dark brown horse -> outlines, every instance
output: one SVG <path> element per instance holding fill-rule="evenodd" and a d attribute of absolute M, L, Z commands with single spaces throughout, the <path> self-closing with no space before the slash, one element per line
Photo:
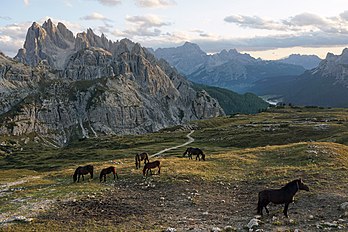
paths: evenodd
<path fill-rule="evenodd" d="M 93 166 L 91 165 L 88 165 L 84 166 L 79 166 L 75 171 L 73 177 L 73 181 L 76 182 L 76 179 L 78 183 L 80 179 L 80 176 L 82 176 L 82 180 L 84 180 L 84 175 L 88 174 L 89 172 L 91 176 L 91 179 L 93 179 Z"/>
<path fill-rule="evenodd" d="M 204 160 L 205 162 L 205 155 L 201 149 L 197 148 L 194 148 L 191 147 L 187 148 L 183 155 L 184 157 L 187 154 L 190 160 L 191 158 L 192 160 L 192 155 L 195 155 L 196 156 L 196 160 L 198 159 L 200 161 L 202 157 L 203 162 Z M 200 157 L 201 155 L 201 158 Z"/>
<path fill-rule="evenodd" d="M 117 176 L 117 180 L 118 178 L 118 176 L 116 172 L 116 168 L 112 166 L 109 167 L 101 170 L 100 177 L 100 183 L 102 180 L 104 176 L 104 182 L 106 182 L 106 175 L 108 174 L 113 173 L 114 179 L 115 180 Z"/>
<path fill-rule="evenodd" d="M 140 168 L 141 162 L 142 161 L 144 160 L 144 164 L 148 163 L 149 162 L 148 153 L 144 152 L 140 154 L 136 154 L 135 159 L 135 164 L 137 169 Z"/>
<path fill-rule="evenodd" d="M 293 202 L 294 198 L 294 196 L 297 192 L 299 190 L 304 190 L 309 191 L 309 187 L 302 182 L 302 179 L 297 179 L 290 182 L 280 189 L 274 189 L 264 190 L 260 192 L 259 191 L 258 200 L 257 213 L 261 215 L 263 215 L 263 209 L 264 207 L 268 215 L 270 213 L 269 212 L 267 208 L 267 205 L 271 202 L 275 204 L 285 204 L 285 206 L 283 212 L 286 217 L 288 217 L 287 213 L 289 204 Z"/>
<path fill-rule="evenodd" d="M 158 168 L 158 174 L 160 174 L 160 161 L 156 160 L 158 161 L 150 162 L 149 162 L 144 165 L 143 172 L 143 176 L 145 176 L 145 172 L 146 172 L 146 176 L 147 176 L 149 171 L 150 171 L 152 175 L 151 169 L 159 167 Z"/>

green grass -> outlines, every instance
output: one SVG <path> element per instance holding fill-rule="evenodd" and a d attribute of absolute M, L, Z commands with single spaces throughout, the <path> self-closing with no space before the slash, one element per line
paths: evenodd
<path fill-rule="evenodd" d="M 201 147 L 207 155 L 207 162 L 188 162 L 187 158 L 181 158 L 185 147 L 168 152 L 162 159 L 162 173 L 158 181 L 165 183 L 177 183 L 198 178 L 212 183 L 221 182 L 238 184 L 247 183 L 251 185 L 269 187 L 283 185 L 285 180 L 301 177 L 308 183 L 315 192 L 330 191 L 345 195 L 348 181 L 348 113 L 347 109 L 291 108 L 274 109 L 255 115 L 238 115 L 191 122 L 191 127 L 196 128 L 192 136 L 197 140 L 189 146 Z M 115 187 L 111 184 L 100 184 L 97 175 L 104 166 L 116 165 L 121 181 L 132 183 L 143 181 L 140 171 L 134 168 L 134 154 L 146 151 L 151 155 L 165 148 L 185 143 L 188 131 L 176 130 L 181 128 L 176 127 L 155 133 L 145 135 L 113 136 L 94 138 L 81 141 L 73 141 L 69 146 L 59 149 L 47 147 L 31 141 L 26 146 L 21 143 L 23 138 L 7 137 L 0 138 L 12 146 L 14 153 L 0 156 L 0 185 L 17 181 L 23 182 L 9 187 L 9 191 L 0 197 L 0 214 L 14 214 L 26 207 L 49 200 L 79 199 L 91 194 L 98 196 L 104 191 Z M 14 224 L 6 229 L 10 231 L 41 230 L 48 227 L 53 230 L 73 230 L 80 224 L 76 222 L 59 222 L 43 221 L 38 223 L 24 224 Z M 80 183 L 72 184 L 72 174 L 77 165 L 94 164 L 96 178 Z M 99 224 L 93 221 L 89 221 L 82 227 L 94 231 L 105 231 L 109 230 L 124 231 L 129 227 L 123 224 L 116 227 L 108 222 Z"/>

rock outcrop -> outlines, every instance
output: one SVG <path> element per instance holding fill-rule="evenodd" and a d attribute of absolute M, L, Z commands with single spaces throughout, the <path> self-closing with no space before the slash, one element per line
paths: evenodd
<path fill-rule="evenodd" d="M 49 19 L 41 26 L 35 23 L 29 28 L 24 46 L 13 60 L 1 55 L 0 60 L 0 97 L 1 101 L 0 110 L 1 116 L 0 134 L 9 134 L 20 136 L 31 134 L 52 145 L 63 146 L 75 138 L 86 138 L 92 136 L 116 134 L 134 134 L 152 132 L 168 126 L 185 123 L 190 120 L 200 119 L 218 116 L 224 114 L 216 99 L 212 98 L 204 91 L 195 91 L 187 80 L 181 76 L 164 61 L 159 61 L 143 47 L 127 39 L 115 42 L 108 40 L 104 35 L 96 36 L 90 28 L 86 33 L 80 33 L 75 37 L 61 22 L 56 27 Z"/>

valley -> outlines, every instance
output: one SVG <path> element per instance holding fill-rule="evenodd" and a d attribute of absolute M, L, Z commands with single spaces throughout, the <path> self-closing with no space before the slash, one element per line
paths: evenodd
<path fill-rule="evenodd" d="M 341 204 L 348 201 L 348 132 L 348 111 L 344 109 L 309 107 L 276 107 L 255 115 L 238 114 L 231 116 L 223 116 L 205 120 L 193 121 L 181 126 L 169 127 L 158 132 L 145 135 L 104 136 L 74 141 L 64 148 L 54 148 L 45 143 L 31 140 L 25 144 L 26 138 L 21 136 L 1 136 L 0 175 L 1 179 L 0 202 L 2 206 L 0 212 L 1 230 L 14 231 L 43 230 L 48 227 L 53 231 L 69 230 L 74 231 L 86 230 L 101 231 L 165 231 L 170 228 L 174 228 L 178 231 L 212 231 L 217 227 L 225 231 L 248 231 L 247 225 L 256 215 L 257 192 L 267 188 L 279 188 L 294 179 L 301 178 L 310 188 L 310 192 L 300 191 L 295 197 L 295 203 L 289 206 L 289 218 L 284 218 L 281 205 L 270 205 L 270 216 L 264 215 L 253 229 L 262 229 L 266 231 L 303 231 L 344 230 L 348 228 L 347 209 L 340 209 Z M 165 152 L 159 157 L 150 158 L 150 161 L 158 159 L 162 162 L 161 174 L 144 178 L 140 169 L 135 169 L 134 160 L 135 154 L 145 151 L 152 155 L 166 148 L 173 147 L 187 142 L 187 134 L 193 130 L 191 136 L 196 140 L 187 146 Z M 81 183 L 72 183 L 72 175 L 76 166 L 91 164 L 95 166 L 95 176 L 92 181 L 87 174 Z M 181 156 L 188 146 L 201 148 L 206 153 L 206 161 L 196 161 Z M 106 183 L 99 183 L 99 170 L 114 165 L 120 178 L 115 181 L 108 175 Z"/>

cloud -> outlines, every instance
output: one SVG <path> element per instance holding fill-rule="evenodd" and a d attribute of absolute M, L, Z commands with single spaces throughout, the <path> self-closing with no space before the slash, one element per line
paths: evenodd
<path fill-rule="evenodd" d="M 340 16 L 342 19 L 348 21 L 348 11 L 345 11 L 341 13 Z"/>
<path fill-rule="evenodd" d="M 218 52 L 223 49 L 230 48 L 236 48 L 237 50 L 248 51 L 258 51 L 269 50 L 279 48 L 304 47 L 313 47 L 348 46 L 348 34 L 330 34 L 322 32 L 315 32 L 313 33 L 306 33 L 295 35 L 277 35 L 247 38 L 219 39 L 196 39 L 191 42 L 198 43 L 202 48 L 202 49 L 208 52 Z"/>
<path fill-rule="evenodd" d="M 79 19 L 86 20 L 94 20 L 109 21 L 113 21 L 109 19 L 103 15 L 99 13 L 95 12 L 92 13 L 92 14 L 82 17 Z"/>
<path fill-rule="evenodd" d="M 282 23 L 271 20 L 269 20 L 263 19 L 257 16 L 250 16 L 234 15 L 230 15 L 232 16 L 225 17 L 224 20 L 225 22 L 237 24 L 239 26 L 246 28 L 264 29 L 269 30 L 283 30 L 287 28 Z"/>
<path fill-rule="evenodd" d="M 27 7 L 29 4 L 29 0 L 23 0 L 24 3 Z"/>
<path fill-rule="evenodd" d="M 158 8 L 167 7 L 171 6 L 176 5 L 176 2 L 173 0 L 135 0 L 136 4 L 137 5 L 141 7 L 150 8 Z"/>
<path fill-rule="evenodd" d="M 299 26 L 320 26 L 327 25 L 330 23 L 325 19 L 317 15 L 309 13 L 301 13 L 303 14 L 299 14 L 293 17 L 289 20 L 285 20 L 284 23 L 284 24 L 288 25 Z"/>
<path fill-rule="evenodd" d="M 96 0 L 101 4 L 107 6 L 115 6 L 121 4 L 122 0 Z"/>
<path fill-rule="evenodd" d="M 162 21 L 158 16 L 152 15 L 148 15 L 144 16 L 127 16 L 125 20 L 136 25 L 149 28 L 150 27 L 159 27 L 166 26 L 170 25 L 170 23 Z"/>
<path fill-rule="evenodd" d="M 32 22 L 25 22 L 21 23 L 15 24 L 10 24 L 3 26 L 0 27 L 0 51 L 4 52 L 7 55 L 13 57 L 17 53 L 18 49 L 22 47 L 24 43 L 25 38 L 28 27 L 30 27 L 31 23 Z"/>
<path fill-rule="evenodd" d="M 172 24 L 168 22 L 164 22 L 162 19 L 155 15 L 147 15 L 143 16 L 128 16 L 126 17 L 127 27 L 128 29 L 123 31 L 117 30 L 112 31 L 114 36 L 121 37 L 119 36 L 132 38 L 136 36 L 145 37 L 151 37 L 160 36 L 162 32 L 159 28 L 170 25 Z"/>
<path fill-rule="evenodd" d="M 276 31 L 289 32 L 300 32 L 304 33 L 307 32 L 320 31 L 328 33 L 348 33 L 348 10 L 335 17 L 323 17 L 307 12 L 296 15 L 292 17 L 276 21 L 262 18 L 257 16 L 253 16 L 233 15 L 225 17 L 224 21 L 230 23 L 236 24 L 236 25 L 244 28 L 259 29 Z"/>

